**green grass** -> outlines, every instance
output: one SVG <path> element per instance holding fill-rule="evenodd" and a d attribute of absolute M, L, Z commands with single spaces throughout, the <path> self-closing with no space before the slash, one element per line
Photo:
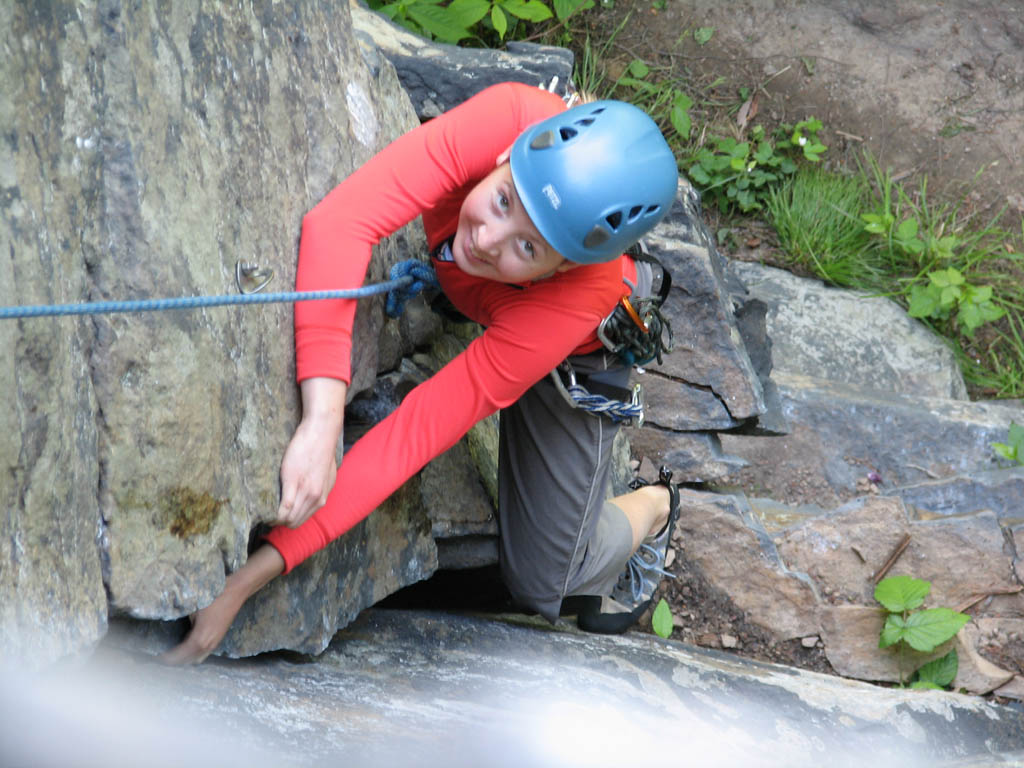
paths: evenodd
<path fill-rule="evenodd" d="M 794 271 L 814 274 L 825 281 L 840 286 L 883 292 L 888 289 L 888 272 L 859 214 L 868 208 L 869 191 L 858 177 L 833 173 L 816 166 L 804 166 L 782 184 L 768 191 L 765 214 L 777 233 L 787 262 Z"/>

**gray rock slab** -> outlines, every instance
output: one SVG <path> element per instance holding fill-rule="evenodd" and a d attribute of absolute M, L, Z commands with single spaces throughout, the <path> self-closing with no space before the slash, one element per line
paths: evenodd
<path fill-rule="evenodd" d="M 424 120 L 436 116 L 461 103 L 485 88 L 498 83 L 510 81 L 547 86 L 556 78 L 556 92 L 563 96 L 572 74 L 574 59 L 572 52 L 565 48 L 510 41 L 504 49 L 470 49 L 426 40 L 363 6 L 356 0 L 350 0 L 353 26 L 365 58 L 372 71 L 380 66 L 382 57 L 393 65 L 420 118 Z"/>
<path fill-rule="evenodd" d="M 1004 441 L 1011 421 L 1024 422 L 1024 411 L 1018 403 L 976 402 L 921 397 L 854 388 L 849 385 L 775 371 L 772 377 L 779 387 L 785 417 L 790 427 L 790 434 L 781 436 L 750 436 L 726 433 L 720 435 L 723 452 L 747 460 L 747 466 L 733 474 L 733 479 L 752 495 L 765 496 L 788 503 L 814 503 L 831 508 L 864 492 L 868 474 L 875 471 L 881 478 L 880 490 L 999 468 L 1001 464 L 990 443 Z"/>
<path fill-rule="evenodd" d="M 818 280 L 799 277 L 785 271 L 757 264 L 737 261 L 730 265 L 753 296 L 767 304 L 767 327 L 772 343 L 774 369 L 843 383 L 853 386 L 920 396 L 968 399 L 964 380 L 952 351 L 932 332 L 890 299 L 826 286 Z"/>
<path fill-rule="evenodd" d="M 898 496 L 909 506 L 937 515 L 954 515 L 986 510 L 992 510 L 1004 524 L 1011 525 L 1024 523 L 1024 467 L 1017 466 L 991 470 L 973 472 L 943 480 L 932 480 L 883 491 L 885 495 Z"/>
<path fill-rule="evenodd" d="M 138 765 L 141 756 L 147 765 L 241 765 L 618 766 L 631 762 L 666 765 L 861 766 L 868 755 L 874 764 L 904 766 L 1010 764 L 1024 756 L 1024 713 L 953 693 L 893 690 L 751 661 L 642 634 L 604 637 L 538 626 L 522 619 L 497 620 L 440 614 L 373 610 L 341 633 L 319 659 L 282 654 L 175 670 L 111 647 L 82 669 L 19 681 L 0 690 L 0 756 L 5 764 L 28 751 L 36 765 Z M 93 724 L 99 722 L 121 723 L 118 739 Z"/>

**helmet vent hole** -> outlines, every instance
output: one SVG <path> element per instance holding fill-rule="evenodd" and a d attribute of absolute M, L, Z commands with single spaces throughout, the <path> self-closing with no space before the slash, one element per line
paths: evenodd
<path fill-rule="evenodd" d="M 661 209 L 661 205 L 650 205 L 646 210 L 646 215 L 650 215 L 656 213 Z"/>
<path fill-rule="evenodd" d="M 614 231 L 618 230 L 622 222 L 623 217 L 621 212 L 616 212 L 607 216 L 606 220 L 612 229 Z"/>
<path fill-rule="evenodd" d="M 567 141 L 575 137 L 578 132 L 574 129 L 570 127 L 563 127 L 559 129 L 559 132 L 563 141 Z"/>
<path fill-rule="evenodd" d="M 585 236 L 583 243 L 584 248 L 591 249 L 597 248 L 610 239 L 609 233 L 600 226 L 596 226 Z"/>
<path fill-rule="evenodd" d="M 545 149 L 554 145 L 554 134 L 550 129 L 539 134 L 533 138 L 530 144 L 530 148 L 536 150 Z"/>
<path fill-rule="evenodd" d="M 588 117 L 575 121 L 577 125 L 584 126 L 589 126 L 594 122 L 594 118 Z"/>
<path fill-rule="evenodd" d="M 628 221 L 631 223 L 640 215 L 643 210 L 643 206 L 635 206 L 630 209 L 628 216 Z"/>
<path fill-rule="evenodd" d="M 605 112 L 605 107 L 599 107 L 594 109 L 591 113 L 592 115 L 596 115 L 601 114 L 604 110 Z"/>

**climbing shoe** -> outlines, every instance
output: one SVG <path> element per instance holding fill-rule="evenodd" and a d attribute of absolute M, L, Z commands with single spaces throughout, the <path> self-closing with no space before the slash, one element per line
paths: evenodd
<path fill-rule="evenodd" d="M 662 577 L 676 578 L 665 570 L 666 557 L 675 523 L 679 516 L 679 495 L 678 486 L 672 483 L 672 472 L 666 467 L 661 467 L 657 483 L 668 488 L 670 495 L 670 510 L 668 519 L 661 531 L 646 538 L 628 561 L 611 594 L 607 596 L 591 596 L 582 599 L 577 615 L 577 625 L 585 631 L 604 634 L 621 634 L 636 622 L 648 607 Z M 637 481 L 633 487 L 638 488 L 648 483 Z"/>

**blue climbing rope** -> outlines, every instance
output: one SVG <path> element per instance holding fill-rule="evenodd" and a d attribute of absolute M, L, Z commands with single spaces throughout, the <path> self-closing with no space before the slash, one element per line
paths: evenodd
<path fill-rule="evenodd" d="M 200 296 L 126 301 L 107 301 L 70 304 L 13 306 L 0 307 L 0 319 L 175 310 L 234 305 L 262 304 L 335 299 L 357 299 L 388 292 L 386 311 L 390 317 L 397 317 L 404 309 L 406 303 L 425 288 L 438 286 L 436 276 L 429 266 L 417 260 L 410 260 L 393 265 L 388 281 L 350 289 Z"/>

